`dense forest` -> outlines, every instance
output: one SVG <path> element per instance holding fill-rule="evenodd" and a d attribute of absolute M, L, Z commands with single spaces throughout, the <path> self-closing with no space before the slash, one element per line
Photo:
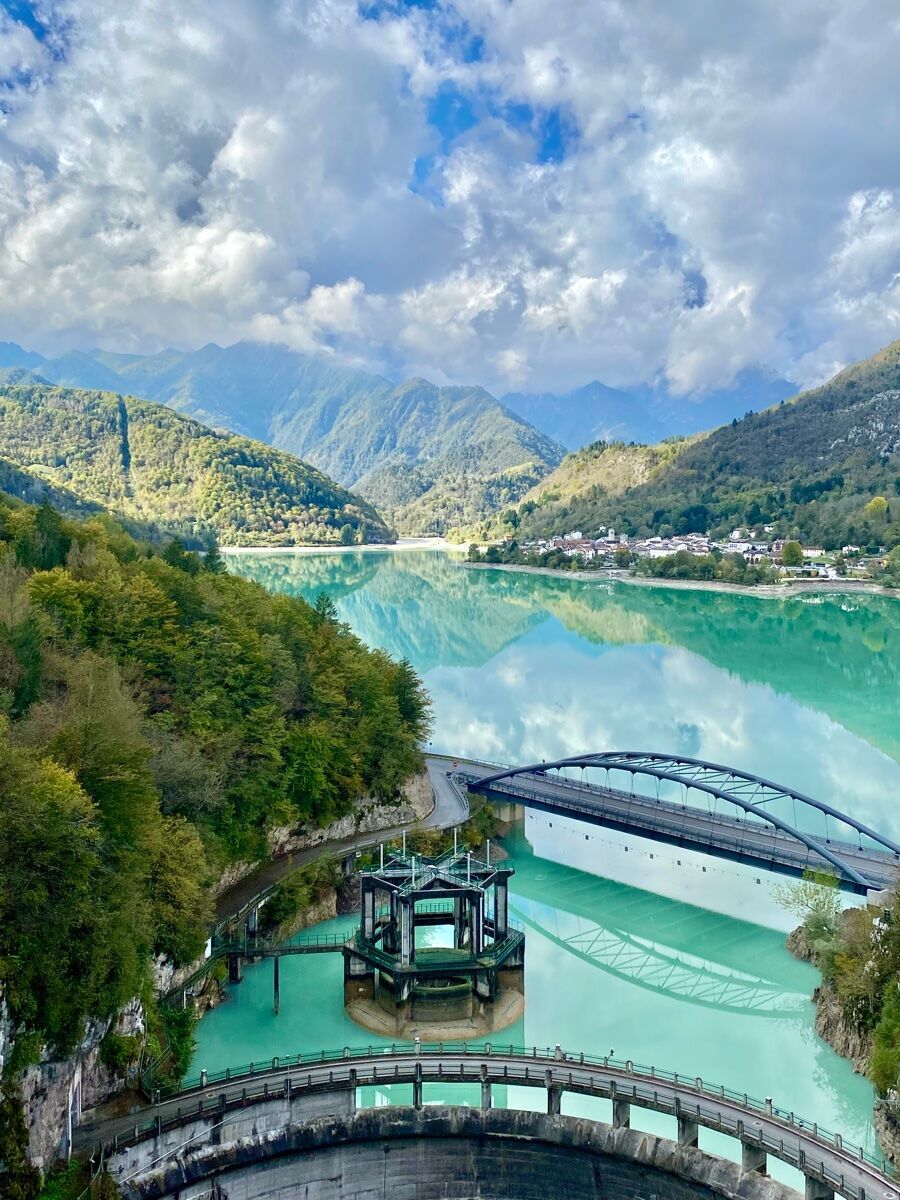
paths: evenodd
<path fill-rule="evenodd" d="M 428 698 L 410 664 L 369 649 L 336 620 L 332 606 L 269 594 L 257 585 L 227 574 L 215 547 L 202 559 L 175 540 L 161 550 L 135 540 L 106 516 L 71 522 L 47 504 L 35 508 L 0 496 L 0 956 L 0 981 L 18 1036 L 16 1069 L 44 1042 L 62 1053 L 80 1036 L 86 1016 L 106 1016 L 142 989 L 151 954 L 191 961 L 205 943 L 211 883 L 229 861 L 264 855 L 268 826 L 325 821 L 345 812 L 362 794 L 390 799 L 421 762 L 420 746 L 429 724 Z"/>
<path fill-rule="evenodd" d="M 696 441 L 676 440 L 649 448 L 600 443 L 566 459 L 560 468 L 487 533 L 515 532 L 520 541 L 573 529 L 589 533 L 604 525 L 638 536 L 709 531 L 720 537 L 736 527 L 774 525 L 776 533 L 833 550 L 847 544 L 890 547 L 900 541 L 900 344 L 898 340 L 870 359 L 846 369 L 828 383 L 763 412 L 751 413 Z"/>
<path fill-rule="evenodd" d="M 357 542 L 390 540 L 392 536 L 375 509 L 303 461 L 248 438 L 216 432 L 165 407 L 106 392 L 54 387 L 34 381 L 0 386 L 0 453 L 20 468 L 89 504 L 100 505 L 127 519 L 164 528 L 197 545 L 213 534 L 222 542 L 238 545 L 289 545 L 306 542 Z"/>

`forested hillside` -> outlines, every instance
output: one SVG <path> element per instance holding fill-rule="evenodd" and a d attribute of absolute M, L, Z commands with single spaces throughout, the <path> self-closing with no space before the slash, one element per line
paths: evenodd
<path fill-rule="evenodd" d="M 197 543 L 213 536 L 226 543 L 285 545 L 308 542 L 388 540 L 392 535 L 373 508 L 304 462 L 246 438 L 215 432 L 162 406 L 106 392 L 54 387 L 37 381 L 0 386 L 0 453 L 23 469 L 80 498 L 128 518 L 161 526 Z"/>
<path fill-rule="evenodd" d="M 211 344 L 193 352 L 165 351 L 147 357 L 95 351 L 47 361 L 10 344 L 0 345 L 0 366 L 30 368 L 57 382 L 73 386 L 101 386 L 166 404 L 205 424 L 257 438 L 308 461 L 334 479 L 364 496 L 402 533 L 439 534 L 476 521 L 519 499 L 563 457 L 562 447 L 507 409 L 481 387 L 440 387 L 418 378 L 397 386 L 381 376 L 302 355 L 280 346 L 244 342 L 225 348 Z"/>
<path fill-rule="evenodd" d="M 676 444 L 677 451 L 642 480 L 635 479 L 623 489 L 605 482 L 612 477 L 627 479 L 630 461 L 646 454 L 631 447 L 602 447 L 596 457 L 595 472 L 581 471 L 577 491 L 548 500 L 551 481 L 519 509 L 520 536 L 555 525 L 554 533 L 577 526 L 586 532 L 603 525 L 638 534 L 711 530 L 722 535 L 735 526 L 773 524 L 779 532 L 833 549 L 845 544 L 891 545 L 900 539 L 900 344 L 898 340 L 870 359 L 847 368 L 828 383 L 763 412 L 745 416 L 693 442 Z M 668 454 L 665 443 L 650 450 L 653 455 Z M 572 459 L 562 472 L 573 477 Z"/>
<path fill-rule="evenodd" d="M 217 553 L 202 560 L 174 541 L 162 553 L 132 539 L 107 520 L 67 521 L 49 506 L 26 506 L 0 496 L 0 986 L 18 1030 L 15 1069 L 44 1042 L 63 1052 L 81 1035 L 86 1015 L 105 1015 L 142 990 L 151 953 L 189 962 L 203 947 L 212 881 L 226 863 L 264 854 L 266 829 L 274 823 L 325 822 L 345 812 L 363 794 L 389 799 L 421 762 L 420 746 L 428 728 L 428 700 L 411 666 L 367 649 L 324 605 L 318 609 L 224 573 Z"/>
<path fill-rule="evenodd" d="M 528 492 L 517 510 L 503 512 L 494 523 L 485 527 L 486 535 L 503 535 L 513 528 L 520 540 L 540 538 L 577 529 L 588 532 L 597 526 L 599 509 L 653 479 L 696 441 L 696 438 L 673 438 L 653 446 L 599 441 L 567 456 L 557 469 Z"/>

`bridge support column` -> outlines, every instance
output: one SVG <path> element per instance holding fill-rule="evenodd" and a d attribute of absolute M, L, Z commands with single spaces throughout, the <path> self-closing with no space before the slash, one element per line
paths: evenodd
<path fill-rule="evenodd" d="M 463 900 L 461 896 L 455 896 L 453 900 L 454 928 L 454 945 L 456 949 L 461 949 L 465 946 L 467 930 L 467 917 Z"/>
<path fill-rule="evenodd" d="M 247 933 L 250 938 L 256 938 L 258 933 L 259 907 L 254 907 L 248 912 L 247 919 Z"/>
<path fill-rule="evenodd" d="M 750 1173 L 767 1174 L 767 1155 L 764 1147 L 748 1143 L 742 1141 L 741 1148 L 741 1168 L 744 1173 Z"/>
<path fill-rule="evenodd" d="M 241 982 L 243 978 L 242 969 L 242 957 L 239 953 L 228 954 L 228 979 L 230 984 L 236 984 Z"/>
<path fill-rule="evenodd" d="M 614 1096 L 612 1101 L 613 1115 L 613 1129 L 626 1128 L 630 1128 L 630 1104 L 629 1100 L 620 1097 Z"/>
<path fill-rule="evenodd" d="M 365 940 L 371 941 L 374 936 L 375 908 L 375 898 L 374 889 L 370 881 L 363 875 L 361 906 L 361 917 L 362 933 Z"/>
<path fill-rule="evenodd" d="M 413 1085 L 413 1107 L 420 1110 L 423 1106 L 423 1091 L 422 1068 L 421 1063 L 416 1063 Z"/>
<path fill-rule="evenodd" d="M 486 1111 L 492 1109 L 492 1086 L 490 1081 L 483 1079 L 481 1085 L 481 1108 Z"/>
<path fill-rule="evenodd" d="M 351 1069 L 349 1079 L 350 1083 L 349 1092 L 349 1103 L 350 1115 L 354 1115 L 357 1110 L 357 1073 L 355 1069 Z"/>
<path fill-rule="evenodd" d="M 280 955 L 275 954 L 273 958 L 273 1006 L 274 1014 L 278 1015 L 280 1007 Z"/>
<path fill-rule="evenodd" d="M 221 1145 L 221 1130 L 224 1120 L 226 1105 L 226 1093 L 220 1093 L 218 1097 L 217 1106 L 217 1116 L 212 1128 L 211 1137 L 211 1145 Z M 160 1118 L 156 1117 L 157 1123 L 161 1124 Z M 161 1131 L 157 1128 L 157 1137 Z"/>
<path fill-rule="evenodd" d="M 805 1200 L 834 1200 L 834 1192 L 828 1185 L 821 1181 L 806 1175 L 805 1179 L 804 1196 Z"/>
<path fill-rule="evenodd" d="M 693 1120 L 688 1117 L 679 1115 L 677 1119 L 677 1141 L 680 1146 L 697 1148 L 699 1145 L 699 1127 L 697 1121 Z"/>
<path fill-rule="evenodd" d="M 410 902 L 403 896 L 399 902 L 400 948 L 400 958 L 403 965 L 410 965 L 414 958 L 414 930 Z"/>
<path fill-rule="evenodd" d="M 506 938 L 508 931 L 508 891 L 507 884 L 504 880 L 495 884 L 494 893 L 495 935 L 495 942 L 501 942 Z"/>
<path fill-rule="evenodd" d="M 561 1111 L 561 1106 L 562 1088 L 552 1082 L 552 1073 L 548 1070 L 545 1074 L 547 1094 L 547 1111 L 548 1115 L 560 1115 Z"/>

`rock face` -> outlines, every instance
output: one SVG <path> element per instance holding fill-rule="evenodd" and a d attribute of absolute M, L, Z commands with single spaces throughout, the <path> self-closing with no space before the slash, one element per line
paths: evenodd
<path fill-rule="evenodd" d="M 81 1041 L 70 1057 L 64 1060 L 53 1059 L 46 1053 L 40 1063 L 28 1067 L 22 1075 L 21 1088 L 24 1113 L 29 1135 L 30 1156 L 37 1167 L 44 1171 L 67 1153 L 72 1131 L 83 1110 L 101 1103 L 124 1088 L 125 1078 L 108 1069 L 101 1061 L 100 1045 L 109 1028 L 126 1037 L 145 1033 L 144 1014 L 140 1001 L 134 1000 L 122 1010 L 115 1022 L 90 1022 Z"/>
<path fill-rule="evenodd" d="M 434 799 L 426 771 L 408 780 L 397 803 L 377 802 L 371 799 L 362 799 L 352 812 L 321 829 L 306 825 L 273 828 L 270 832 L 268 840 L 270 856 L 274 858 L 332 841 L 343 841 L 361 833 L 375 832 L 411 824 L 428 816 L 434 808 Z"/>
<path fill-rule="evenodd" d="M 900 1115 L 894 1105 L 884 1100 L 879 1100 L 876 1104 L 873 1116 L 873 1125 L 885 1156 L 896 1166 L 900 1162 Z"/>
<path fill-rule="evenodd" d="M 869 1056 L 872 1048 L 870 1034 L 855 1027 L 846 1020 L 836 993 L 829 985 L 823 983 L 813 992 L 813 999 L 816 1006 L 815 1028 L 817 1033 L 835 1049 L 838 1054 L 850 1060 L 856 1072 L 863 1074 L 867 1072 Z"/>

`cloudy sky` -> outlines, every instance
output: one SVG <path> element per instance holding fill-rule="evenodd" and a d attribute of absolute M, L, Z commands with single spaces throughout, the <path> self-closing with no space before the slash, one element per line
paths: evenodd
<path fill-rule="evenodd" d="M 900 12 L 896 0 L 473 0 L 413 3 L 386 0 L 0 0 L 0 336 L 49 353 L 93 345 L 140 351 L 258 337 L 404 375 L 483 383 L 496 390 L 566 388 L 597 378 L 619 386 L 663 376 L 679 391 L 726 385 L 743 366 L 765 362 L 798 382 L 810 382 L 900 336 Z"/>

